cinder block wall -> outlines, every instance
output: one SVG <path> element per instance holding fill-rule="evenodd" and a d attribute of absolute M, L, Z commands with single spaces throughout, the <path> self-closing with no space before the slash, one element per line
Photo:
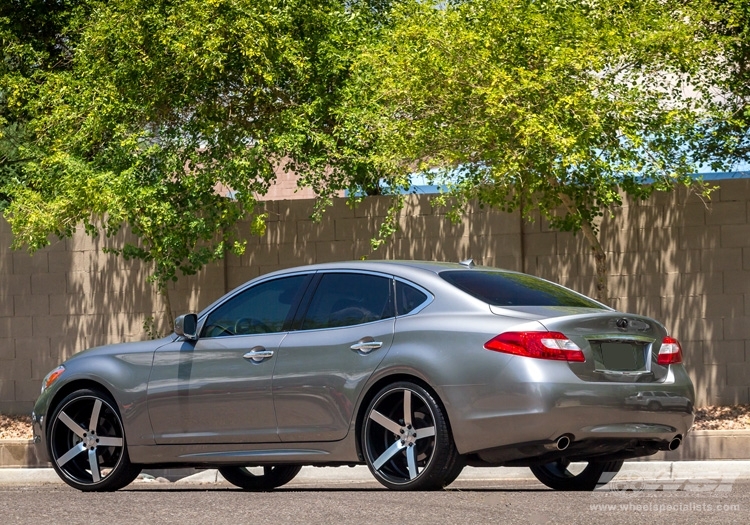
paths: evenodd
<path fill-rule="evenodd" d="M 658 196 L 644 203 L 627 203 L 601 224 L 601 239 L 609 259 L 611 304 L 619 310 L 642 313 L 660 319 L 684 345 L 686 364 L 696 386 L 699 405 L 750 403 L 750 236 L 750 180 L 724 180 L 708 204 L 682 191 Z M 313 200 L 270 201 L 265 203 L 269 216 L 267 233 L 262 237 L 249 237 L 247 253 L 211 265 L 195 276 L 183 278 L 171 288 L 170 295 L 175 312 L 197 311 L 237 285 L 269 271 L 315 262 L 365 258 L 457 260 L 473 257 L 478 263 L 532 273 L 561 283 L 591 296 L 594 292 L 594 263 L 583 236 L 552 231 L 544 221 L 523 222 L 518 215 L 469 207 L 461 224 L 451 224 L 445 217 L 446 210 L 432 207 L 427 196 L 412 196 L 401 214 L 399 232 L 375 253 L 369 245 L 389 205 L 386 198 L 370 198 L 352 211 L 341 198 L 318 224 L 310 220 Z M 27 412 L 38 394 L 42 377 L 61 360 L 89 346 L 147 338 L 142 324 L 148 316 L 160 319 L 156 329 L 165 332 L 164 303 L 146 279 L 148 268 L 138 261 L 128 261 L 100 252 L 103 247 L 123 240 L 92 239 L 80 233 L 33 255 L 9 250 L 11 235 L 7 223 L 0 219 L 0 413 Z"/>

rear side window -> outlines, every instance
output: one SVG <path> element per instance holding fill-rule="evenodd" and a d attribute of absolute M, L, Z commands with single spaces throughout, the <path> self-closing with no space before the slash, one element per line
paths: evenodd
<path fill-rule="evenodd" d="M 446 281 L 474 297 L 494 306 L 556 306 L 581 307 L 603 309 L 603 307 L 594 301 L 559 285 L 525 274 L 497 271 L 451 270 L 442 272 L 439 275 Z"/>
<path fill-rule="evenodd" d="M 397 315 L 401 316 L 410 313 L 422 305 L 427 301 L 428 297 L 426 294 L 414 287 L 400 281 L 396 281 L 396 295 Z"/>
<path fill-rule="evenodd" d="M 394 316 L 392 285 L 392 279 L 373 275 L 350 273 L 327 273 L 322 275 L 302 324 L 303 330 L 351 326 L 386 319 Z"/>

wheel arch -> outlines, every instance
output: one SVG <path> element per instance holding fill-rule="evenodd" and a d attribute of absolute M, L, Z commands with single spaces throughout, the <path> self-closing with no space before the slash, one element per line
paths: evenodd
<path fill-rule="evenodd" d="M 115 398 L 110 390 L 101 383 L 90 379 L 75 379 L 60 387 L 54 394 L 47 407 L 44 430 L 47 453 L 51 459 L 50 445 L 48 437 L 49 433 L 49 419 L 55 412 L 62 401 L 70 394 L 76 391 L 84 389 L 90 389 L 104 393 L 112 399 L 121 419 L 122 417 L 121 411 Z"/>
<path fill-rule="evenodd" d="M 357 413 L 355 423 L 355 434 L 356 452 L 360 461 L 364 461 L 364 455 L 362 451 L 361 434 L 366 414 L 367 409 L 374 398 L 380 391 L 388 385 L 402 381 L 415 383 L 428 391 L 439 405 L 443 413 L 452 436 L 453 432 L 449 415 L 445 405 L 439 394 L 429 383 L 419 376 L 405 372 L 394 372 L 394 373 L 381 377 L 370 385 L 361 399 Z"/>

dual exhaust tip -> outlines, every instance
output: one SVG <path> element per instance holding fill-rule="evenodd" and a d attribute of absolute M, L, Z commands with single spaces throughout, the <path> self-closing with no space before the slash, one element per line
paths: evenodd
<path fill-rule="evenodd" d="M 562 451 L 568 448 L 571 443 L 571 437 L 568 435 L 563 435 L 558 438 L 552 443 L 545 445 L 545 448 L 552 450 Z M 679 435 L 674 438 L 668 443 L 667 448 L 669 451 L 673 451 L 677 449 L 681 446 L 682 440 L 682 436 Z"/>

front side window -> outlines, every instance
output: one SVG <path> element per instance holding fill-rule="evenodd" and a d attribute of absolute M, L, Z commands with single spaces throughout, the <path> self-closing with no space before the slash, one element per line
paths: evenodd
<path fill-rule="evenodd" d="M 231 298 L 210 313 L 205 322 L 201 337 L 218 337 L 280 332 L 284 330 L 285 324 L 291 313 L 291 307 L 299 302 L 299 297 L 303 291 L 302 286 L 307 280 L 307 275 L 298 275 L 263 282 L 248 289 Z"/>
<path fill-rule="evenodd" d="M 356 325 L 393 317 L 392 279 L 384 277 L 366 274 L 344 273 L 327 273 L 322 275 L 302 324 L 302 330 L 331 328 Z"/>

